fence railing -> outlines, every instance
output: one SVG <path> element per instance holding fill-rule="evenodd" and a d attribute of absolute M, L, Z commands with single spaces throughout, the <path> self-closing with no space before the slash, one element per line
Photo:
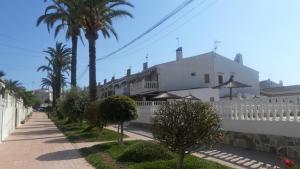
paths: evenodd
<path fill-rule="evenodd" d="M 156 81 L 146 81 L 142 80 L 142 81 L 135 83 L 131 84 L 130 87 L 130 95 L 140 94 L 145 92 L 157 90 L 158 88 L 158 82 Z"/>
<path fill-rule="evenodd" d="M 300 138 L 300 105 L 298 101 L 300 97 L 296 96 L 291 97 L 263 98 L 247 100 L 222 101 L 211 103 L 214 106 L 222 121 L 222 128 L 226 131 L 230 131 L 246 133 L 271 135 L 293 137 Z M 142 101 L 144 102 L 137 102 L 138 107 L 139 117 L 135 122 L 144 123 L 149 124 L 155 112 L 164 102 Z"/>
<path fill-rule="evenodd" d="M 300 138 L 300 105 L 297 97 L 290 98 L 284 97 L 280 97 L 276 98 L 266 98 L 246 100 L 224 101 L 217 102 L 213 103 L 216 110 L 219 114 L 222 121 L 222 126 L 224 130 L 237 132 L 248 133 L 261 134 L 283 136 Z"/>

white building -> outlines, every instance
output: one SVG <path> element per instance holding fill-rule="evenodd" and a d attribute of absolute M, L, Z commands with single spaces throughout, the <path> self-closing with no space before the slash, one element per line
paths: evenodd
<path fill-rule="evenodd" d="M 99 85 L 100 95 L 103 98 L 112 95 L 129 95 L 141 100 L 147 100 L 157 94 L 164 92 L 177 91 L 177 93 L 183 93 L 181 91 L 186 91 L 190 94 L 195 95 L 202 99 L 205 97 L 210 101 L 212 97 L 224 97 L 229 95 L 229 89 L 221 89 L 218 95 L 216 96 L 215 91 L 220 89 L 211 89 L 214 87 L 227 81 L 233 75 L 235 80 L 248 85 L 252 86 L 252 87 L 241 89 L 236 89 L 233 91 L 233 95 L 259 95 L 259 75 L 258 71 L 252 69 L 242 64 L 242 55 L 237 55 L 236 61 L 231 60 L 214 52 L 207 53 L 187 58 L 183 58 L 182 48 L 178 48 L 176 51 L 176 60 L 169 62 L 153 66 L 149 68 L 147 63 L 144 63 L 142 72 L 134 74 L 131 74 L 131 69 L 127 70 L 127 76 L 117 79 L 114 78 L 109 82 L 104 81 L 104 85 Z M 201 89 L 203 96 L 200 96 L 199 91 Z"/>
<path fill-rule="evenodd" d="M 52 98 L 52 93 L 47 89 L 37 89 L 39 90 L 35 90 L 33 91 L 34 95 L 36 95 L 39 100 L 42 104 L 46 102 L 44 101 L 50 101 L 51 103 L 53 99 Z"/>

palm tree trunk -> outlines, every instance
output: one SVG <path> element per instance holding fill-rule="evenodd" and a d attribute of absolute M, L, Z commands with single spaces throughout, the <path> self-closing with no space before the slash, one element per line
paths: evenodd
<path fill-rule="evenodd" d="M 71 68 L 71 85 L 72 87 L 76 87 L 77 85 L 77 49 L 78 41 L 78 37 L 77 35 L 73 35 L 72 38 L 72 53 Z"/>
<path fill-rule="evenodd" d="M 91 101 L 95 101 L 97 98 L 97 94 L 96 77 L 96 49 L 95 47 L 96 43 L 96 39 L 95 35 L 90 35 L 92 34 L 88 35 L 87 35 L 89 43 L 89 93 L 90 99 Z"/>

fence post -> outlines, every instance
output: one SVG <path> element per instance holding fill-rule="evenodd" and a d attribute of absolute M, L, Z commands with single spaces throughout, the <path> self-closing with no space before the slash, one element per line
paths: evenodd
<path fill-rule="evenodd" d="M 290 120 L 290 118 L 291 110 L 290 105 L 288 101 L 286 107 L 287 105 L 287 109 L 286 120 L 288 123 Z"/>
<path fill-rule="evenodd" d="M 280 112 L 280 121 L 283 121 L 284 110 L 284 106 L 282 102 L 280 105 L 280 109 L 281 108 L 279 112 Z"/>
<path fill-rule="evenodd" d="M 295 108 L 294 117 L 294 121 L 297 122 L 298 122 L 298 114 L 299 108 L 298 110 L 299 106 L 298 104 L 295 104 Z"/>

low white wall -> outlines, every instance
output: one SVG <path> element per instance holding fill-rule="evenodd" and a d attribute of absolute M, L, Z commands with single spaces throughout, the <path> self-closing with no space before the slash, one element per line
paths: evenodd
<path fill-rule="evenodd" d="M 25 120 L 27 116 L 31 113 L 31 109 L 29 108 L 25 108 L 22 101 L 21 100 L 17 100 L 15 97 L 8 95 L 4 98 L 0 95 L 0 142 L 9 136 L 21 123 L 21 121 Z"/>
<path fill-rule="evenodd" d="M 226 101 L 214 103 L 216 109 L 222 119 L 222 126 L 225 131 L 229 131 L 245 133 L 270 135 L 291 137 L 296 138 L 300 138 L 300 104 L 296 102 L 295 98 L 268 98 L 247 100 L 233 101 Z"/>

